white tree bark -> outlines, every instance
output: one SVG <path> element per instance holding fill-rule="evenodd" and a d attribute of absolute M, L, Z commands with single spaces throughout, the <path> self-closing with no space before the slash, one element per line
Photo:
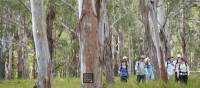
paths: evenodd
<path fill-rule="evenodd" d="M 78 0 L 78 10 L 79 14 L 78 12 L 79 16 L 78 14 L 80 20 L 82 12 L 83 0 Z"/>
<path fill-rule="evenodd" d="M 41 0 L 31 0 L 31 4 L 32 18 L 32 25 L 34 41 L 36 50 L 36 54 L 38 66 L 38 82 L 37 87 L 40 88 L 51 88 L 51 82 L 50 78 L 47 77 L 50 75 L 51 75 L 51 70 L 49 68 L 49 63 L 50 57 L 48 45 L 46 30 L 46 26 L 44 10 L 43 2 L 45 1 Z"/>
<path fill-rule="evenodd" d="M 108 0 L 101 0 L 100 5 L 101 3 L 100 9 L 99 26 L 99 30 L 96 32 L 98 32 L 99 40 L 99 48 L 100 58 L 102 62 L 100 63 L 102 67 L 103 64 L 103 67 L 105 70 L 107 83 L 112 84 L 114 83 L 114 74 L 113 69 L 112 52 L 112 48 L 111 44 L 112 38 L 111 32 L 112 33 L 111 29 L 109 28 L 108 17 Z"/>
<path fill-rule="evenodd" d="M 8 60 L 7 73 L 7 79 L 12 79 L 13 78 L 12 75 L 13 71 L 12 73 L 13 69 L 13 42 L 14 34 L 10 33 L 9 32 L 8 37 L 9 42 L 8 49 L 9 47 L 8 51 L 9 49 L 8 54 Z"/>
<path fill-rule="evenodd" d="M 166 81 L 167 80 L 166 71 L 164 64 L 164 60 L 165 56 L 164 50 L 162 46 L 160 32 L 163 27 L 165 21 L 164 16 L 165 18 L 164 7 L 164 1 L 162 0 L 141 0 L 140 3 L 140 8 L 142 16 L 142 21 L 145 26 L 145 45 L 147 51 L 146 51 L 148 56 L 152 59 L 153 59 L 154 66 L 156 70 L 156 76 L 157 74 L 158 78 L 161 78 Z M 161 5 L 158 7 L 156 6 Z"/>
<path fill-rule="evenodd" d="M 160 75 L 161 73 L 161 78 L 165 81 L 167 81 L 167 73 L 165 68 L 165 64 L 164 64 L 166 59 L 170 57 L 171 57 L 171 52 L 170 54 L 171 49 L 170 45 L 171 35 L 170 29 L 168 27 L 165 9 L 165 0 L 159 0 L 157 6 L 160 6 L 158 7 L 157 8 L 157 12 L 158 10 L 157 14 L 158 26 L 158 30 L 160 30 L 159 32 L 159 36 L 161 44 L 161 50 L 162 50 L 161 52 L 162 54 L 160 62 L 160 67 L 161 71 Z"/>

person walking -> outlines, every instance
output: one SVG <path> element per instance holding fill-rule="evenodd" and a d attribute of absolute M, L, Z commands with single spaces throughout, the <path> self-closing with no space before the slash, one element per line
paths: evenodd
<path fill-rule="evenodd" d="M 139 62 L 138 60 L 135 65 L 135 69 L 137 77 L 137 81 L 138 83 L 143 82 L 146 80 L 146 75 L 145 77 L 146 71 L 147 64 L 146 66 L 146 64 L 144 55 L 141 55 L 140 60 L 139 58 Z"/>
<path fill-rule="evenodd" d="M 122 82 L 127 82 L 127 80 L 129 76 L 128 72 L 128 68 L 127 59 L 129 57 L 124 56 L 122 60 L 121 61 L 121 65 L 119 70 L 120 78 Z"/>
<path fill-rule="evenodd" d="M 188 79 L 188 76 L 190 72 L 189 71 L 189 67 L 187 62 L 184 58 L 180 58 L 180 63 L 178 65 L 178 69 L 179 75 L 178 73 L 179 81 L 183 83 L 187 83 Z"/>
<path fill-rule="evenodd" d="M 167 70 L 168 78 L 169 80 L 174 74 L 175 64 L 173 62 L 173 57 L 169 57 L 166 62 L 166 66 L 165 64 Z"/>
<path fill-rule="evenodd" d="M 147 75 L 146 76 L 148 77 L 145 77 L 149 80 L 154 80 L 155 79 L 154 74 L 154 68 L 152 62 L 152 60 L 148 58 L 147 61 Z"/>

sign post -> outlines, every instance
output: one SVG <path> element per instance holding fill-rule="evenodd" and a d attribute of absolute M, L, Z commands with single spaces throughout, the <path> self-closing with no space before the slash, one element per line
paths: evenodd
<path fill-rule="evenodd" d="M 94 74 L 92 73 L 83 73 L 83 83 L 94 83 Z"/>

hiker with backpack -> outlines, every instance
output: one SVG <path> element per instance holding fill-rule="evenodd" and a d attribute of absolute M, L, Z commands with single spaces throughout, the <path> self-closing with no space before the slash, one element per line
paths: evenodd
<path fill-rule="evenodd" d="M 173 76 L 175 67 L 175 64 L 173 62 L 173 57 L 169 57 L 166 62 L 166 66 L 165 64 L 167 70 L 168 78 L 169 79 Z"/>
<path fill-rule="evenodd" d="M 149 80 L 154 80 L 155 79 L 154 74 L 154 70 L 152 62 L 152 59 L 149 59 L 147 56 L 147 72 L 146 76 L 148 77 L 145 77 Z"/>
<path fill-rule="evenodd" d="M 143 82 L 146 80 L 146 75 L 145 77 L 146 71 L 146 67 L 147 65 L 146 64 L 144 55 L 142 55 L 139 60 L 140 61 L 137 61 L 135 65 L 135 69 L 137 77 L 137 81 L 138 83 Z"/>
<path fill-rule="evenodd" d="M 179 79 L 179 81 L 183 83 L 187 83 L 189 72 L 189 67 L 187 62 L 184 58 L 180 58 L 180 61 L 178 65 L 178 75 L 177 75 Z"/>
<path fill-rule="evenodd" d="M 121 65 L 119 71 L 120 78 L 122 82 L 127 82 L 127 80 L 129 76 L 128 72 L 128 68 L 127 59 L 129 57 L 124 56 L 122 60 L 121 61 Z"/>

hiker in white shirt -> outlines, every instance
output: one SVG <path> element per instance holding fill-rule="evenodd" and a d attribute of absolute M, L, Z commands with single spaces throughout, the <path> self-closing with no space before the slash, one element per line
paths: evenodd
<path fill-rule="evenodd" d="M 147 68 L 146 70 L 147 65 L 146 64 L 144 55 L 142 55 L 139 60 L 139 61 L 136 62 L 135 67 L 137 78 L 138 83 L 143 82 L 146 80 L 146 74 Z"/>
<path fill-rule="evenodd" d="M 181 58 L 179 63 L 178 66 L 178 71 L 179 75 L 178 73 L 179 81 L 183 83 L 187 83 L 189 72 L 190 74 L 189 69 L 189 67 L 187 61 L 183 58 Z"/>

